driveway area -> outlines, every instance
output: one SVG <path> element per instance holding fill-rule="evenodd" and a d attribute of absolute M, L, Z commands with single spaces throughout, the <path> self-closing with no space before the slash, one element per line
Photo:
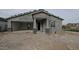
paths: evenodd
<path fill-rule="evenodd" d="M 77 32 L 64 32 L 55 34 L 51 33 L 53 34 L 48 34 L 40 32 L 36 33 L 38 34 L 33 34 L 33 32 L 31 31 L 17 31 L 13 32 L 0 32 L 0 50 L 76 50 L 74 49 L 78 50 L 79 48 L 79 33 Z"/>

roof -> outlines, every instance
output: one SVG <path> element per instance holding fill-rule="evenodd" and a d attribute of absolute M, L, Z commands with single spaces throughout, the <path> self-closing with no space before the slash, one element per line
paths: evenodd
<path fill-rule="evenodd" d="M 5 19 L 1 17 L 0 16 L 0 21 L 2 21 L 6 22 L 6 19 Z"/>
<path fill-rule="evenodd" d="M 6 20 L 10 19 L 22 16 L 30 14 L 34 14 L 33 15 L 37 13 L 45 13 L 49 15 L 50 16 L 52 16 L 62 20 L 65 20 L 61 18 L 52 14 L 51 14 L 47 11 L 43 9 L 38 9 L 40 10 L 36 10 L 28 12 L 23 13 L 16 15 L 6 18 L 8 19 Z"/>

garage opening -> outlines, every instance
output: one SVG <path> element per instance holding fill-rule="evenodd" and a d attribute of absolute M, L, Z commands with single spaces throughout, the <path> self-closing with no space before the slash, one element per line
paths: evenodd
<path fill-rule="evenodd" d="M 12 22 L 12 26 L 10 27 L 12 27 L 12 31 L 25 30 L 32 30 L 33 28 L 33 23 L 31 22 Z"/>

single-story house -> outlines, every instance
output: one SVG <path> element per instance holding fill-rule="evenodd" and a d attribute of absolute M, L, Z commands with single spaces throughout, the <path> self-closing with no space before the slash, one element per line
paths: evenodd
<path fill-rule="evenodd" d="M 38 9 L 40 10 L 36 10 L 28 12 L 21 14 L 17 14 L 19 15 L 12 16 L 8 18 L 7 17 L 8 25 L 8 29 L 9 31 L 13 31 L 26 30 L 32 30 L 36 32 L 36 31 L 45 32 L 61 32 L 62 30 L 62 21 L 63 19 L 59 17 L 49 13 L 49 12 L 43 9 Z"/>

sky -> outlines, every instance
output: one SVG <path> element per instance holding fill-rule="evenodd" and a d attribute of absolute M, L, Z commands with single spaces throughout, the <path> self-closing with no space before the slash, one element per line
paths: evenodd
<path fill-rule="evenodd" d="M 79 9 L 45 9 L 50 13 L 60 17 L 64 19 L 63 24 L 72 23 L 79 23 Z M 0 17 L 6 18 L 11 16 L 15 15 L 26 12 L 33 11 L 33 9 L 0 9 Z"/>

